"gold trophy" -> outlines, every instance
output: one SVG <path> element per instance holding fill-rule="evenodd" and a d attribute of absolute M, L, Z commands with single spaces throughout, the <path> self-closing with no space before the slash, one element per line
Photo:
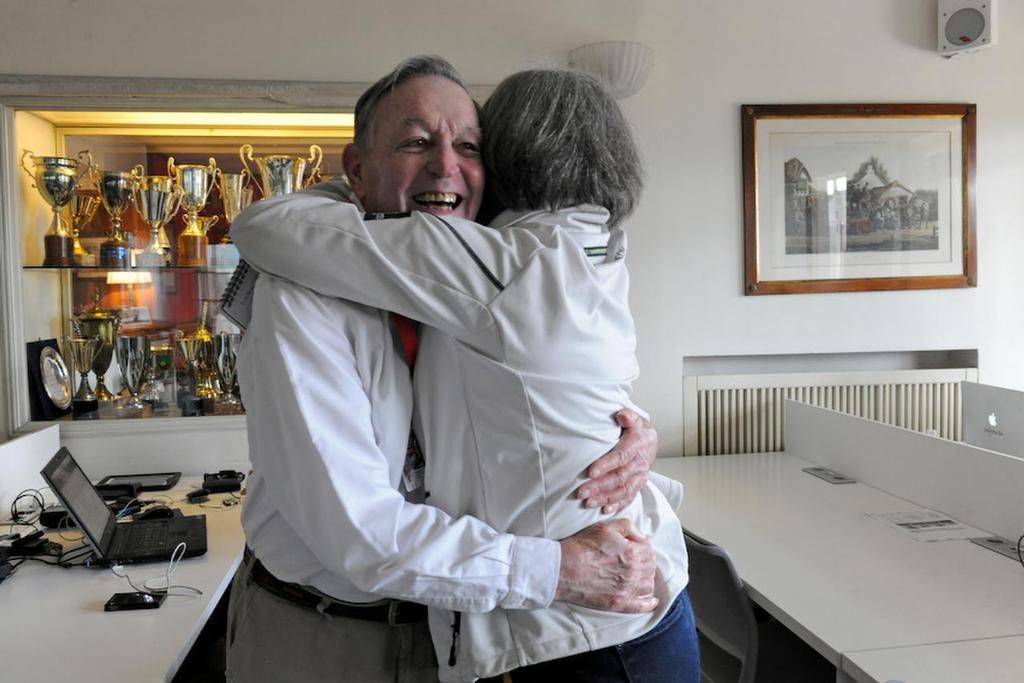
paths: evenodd
<path fill-rule="evenodd" d="M 150 227 L 150 241 L 146 248 L 140 255 L 140 266 L 156 267 L 169 265 L 170 256 L 161 243 L 160 235 L 166 223 L 174 216 L 180 205 L 181 195 L 174 187 L 173 179 L 169 176 L 155 175 L 138 177 L 134 197 L 137 210 Z M 164 233 L 164 242 L 167 239 Z"/>
<path fill-rule="evenodd" d="M 194 416 L 202 414 L 202 401 L 198 396 L 200 377 L 199 371 L 197 366 L 201 352 L 202 341 L 192 336 L 184 336 L 179 332 L 175 342 L 177 352 L 184 362 L 186 371 L 191 376 L 194 389 L 191 396 L 187 394 L 179 395 L 178 402 L 182 411 L 182 416 Z"/>
<path fill-rule="evenodd" d="M 64 209 L 64 218 L 67 223 L 69 231 L 73 238 L 73 254 L 76 265 L 83 265 L 82 257 L 89 255 L 79 240 L 81 227 L 91 221 L 99 206 L 100 202 L 98 197 L 89 194 L 85 194 L 77 190 L 71 197 Z"/>
<path fill-rule="evenodd" d="M 222 198 L 224 209 L 224 215 L 229 225 L 227 230 L 220 241 L 221 244 L 228 244 L 232 243 L 229 233 L 230 225 L 241 211 L 251 203 L 254 189 L 246 186 L 251 177 L 248 170 L 243 169 L 242 173 L 226 173 L 218 168 L 218 187 Z"/>
<path fill-rule="evenodd" d="M 330 182 L 341 181 L 347 186 L 350 184 L 345 173 L 334 173 L 330 171 L 329 163 L 325 163 L 322 167 L 317 169 L 311 174 L 308 185 L 324 182 Z"/>
<path fill-rule="evenodd" d="M 202 307 L 200 325 L 192 335 L 184 335 L 179 332 L 176 341 L 176 348 L 185 362 L 188 371 L 193 379 L 195 399 L 200 402 L 205 399 L 216 399 L 218 394 L 216 383 L 214 348 L 213 339 L 205 325 L 208 306 L 205 302 Z"/>
<path fill-rule="evenodd" d="M 80 387 L 72 399 L 73 419 L 94 419 L 99 417 L 97 397 L 93 394 L 88 382 L 88 374 L 94 362 L 95 357 L 101 346 L 100 340 L 94 338 L 72 337 L 64 337 L 61 344 L 61 352 L 63 357 L 69 360 L 72 367 L 72 372 L 77 371 L 81 375 Z"/>
<path fill-rule="evenodd" d="M 210 342 L 194 335 L 176 337 L 175 345 L 178 353 L 185 362 L 187 372 L 191 375 L 194 388 L 193 395 L 180 397 L 179 402 L 184 416 L 189 416 L 215 412 L 215 408 L 212 404 L 217 395 L 216 389 L 211 385 L 208 372 L 204 367 L 207 354 L 207 346 L 213 346 Z"/>
<path fill-rule="evenodd" d="M 217 168 L 215 159 L 211 156 L 207 165 L 193 164 L 174 165 L 174 157 L 169 157 L 168 162 L 168 175 L 174 179 L 175 187 L 181 197 L 180 202 L 186 213 L 186 227 L 178 238 L 177 266 L 205 266 L 207 262 L 206 250 L 208 242 L 205 232 L 214 222 L 210 221 L 200 222 L 198 215 L 205 205 L 214 183 L 214 178 Z"/>
<path fill-rule="evenodd" d="M 203 236 L 206 236 L 208 242 L 208 230 L 219 222 L 220 216 L 214 215 L 212 216 L 201 216 L 197 217 L 197 221 L 198 227 Z"/>
<path fill-rule="evenodd" d="M 145 173 L 141 163 L 128 172 L 112 171 L 97 172 L 97 184 L 101 201 L 111 216 L 111 223 L 107 239 L 100 247 L 100 265 L 109 268 L 128 268 L 131 264 L 129 246 L 124 237 L 122 226 L 121 215 L 131 204 L 137 179 Z"/>
<path fill-rule="evenodd" d="M 216 362 L 214 340 L 205 323 L 208 311 L 208 304 L 204 302 L 201 309 L 200 324 L 193 336 L 202 341 L 198 368 L 202 371 L 200 386 L 197 390 L 197 395 L 201 398 L 215 399 L 220 393 L 220 388 L 216 368 Z"/>
<path fill-rule="evenodd" d="M 253 157 L 253 146 L 247 143 L 241 146 L 239 153 L 244 167 L 250 175 L 255 177 L 247 161 L 253 162 L 259 170 L 264 199 L 298 191 L 303 188 L 303 175 L 307 163 L 313 164 L 310 170 L 310 181 L 316 176 L 323 158 L 322 148 L 316 144 L 310 145 L 310 156 L 307 158 L 289 155 L 273 155 L 262 157 Z"/>
<path fill-rule="evenodd" d="M 75 159 L 64 157 L 38 157 L 26 148 L 21 156 L 21 166 L 33 180 L 33 185 L 53 211 L 53 218 L 44 239 L 44 257 L 43 266 L 60 267 L 74 267 L 74 239 L 67 229 L 60 215 L 63 207 L 70 201 L 78 184 L 79 172 L 85 172 L 92 167 L 92 158 L 87 150 L 80 152 Z M 25 162 L 26 157 L 31 157 L 35 170 L 30 170 Z"/>
<path fill-rule="evenodd" d="M 112 361 L 114 350 L 114 341 L 120 326 L 120 318 L 116 312 L 104 310 L 100 306 L 100 293 L 98 289 L 93 294 L 93 307 L 88 311 L 79 315 L 74 322 L 81 331 L 84 336 L 99 340 L 100 346 L 91 364 L 91 369 L 95 374 L 97 379 L 96 383 L 95 398 L 101 401 L 111 401 L 116 397 L 105 387 L 105 374 L 108 370 Z"/>

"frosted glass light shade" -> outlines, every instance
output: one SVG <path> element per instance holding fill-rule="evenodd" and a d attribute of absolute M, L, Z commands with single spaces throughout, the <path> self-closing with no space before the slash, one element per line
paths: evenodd
<path fill-rule="evenodd" d="M 631 96 L 640 90 L 646 82 L 654 62 L 654 53 L 651 47 L 641 43 L 625 41 L 608 41 L 588 44 L 576 48 L 569 53 L 569 67 L 592 76 L 602 82 L 614 98 L 623 99 Z"/>

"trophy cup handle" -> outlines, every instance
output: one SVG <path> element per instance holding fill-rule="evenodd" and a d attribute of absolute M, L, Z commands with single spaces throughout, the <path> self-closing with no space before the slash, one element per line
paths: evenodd
<path fill-rule="evenodd" d="M 173 156 L 169 156 L 167 163 L 167 175 L 176 181 L 177 177 L 177 169 L 174 162 L 175 161 Z"/>
<path fill-rule="evenodd" d="M 216 168 L 214 176 L 214 184 L 216 184 L 221 195 L 223 197 L 224 192 L 223 181 L 223 176 L 224 174 L 222 168 Z"/>
<path fill-rule="evenodd" d="M 23 153 L 21 157 L 20 162 L 21 166 L 33 181 L 32 186 L 34 188 L 36 188 L 35 180 L 35 176 L 33 172 L 26 166 L 25 161 L 26 156 L 32 156 L 33 159 L 35 159 L 35 155 L 31 151 L 27 149 L 23 149 Z"/>
<path fill-rule="evenodd" d="M 139 196 L 142 178 L 145 174 L 145 168 L 140 164 L 136 164 L 129 172 L 132 181 L 131 192 L 131 200 L 132 204 L 138 213 L 142 216 L 141 200 Z"/>
<path fill-rule="evenodd" d="M 175 188 L 172 194 L 171 200 L 168 204 L 169 210 L 164 221 L 164 224 L 168 223 L 177 213 L 180 208 L 180 205 L 183 197 L 183 193 L 179 188 Z"/>
<path fill-rule="evenodd" d="M 211 178 L 204 201 L 204 205 L 209 197 L 216 182 L 218 169 L 216 159 L 213 157 L 209 157 L 208 162 L 207 170 Z"/>
<path fill-rule="evenodd" d="M 323 150 L 319 145 L 313 144 L 310 147 L 310 156 L 308 161 L 312 164 L 309 178 L 305 186 L 312 184 L 313 180 L 317 177 L 323 157 Z"/>
<path fill-rule="evenodd" d="M 250 177 L 255 177 L 247 161 L 246 157 L 247 155 L 249 160 L 255 162 L 253 155 L 253 148 L 251 144 L 245 143 L 239 148 L 239 155 L 242 162 L 244 172 L 248 172 Z"/>
<path fill-rule="evenodd" d="M 208 232 L 208 230 L 219 222 L 219 215 L 209 216 L 208 219 L 202 222 L 202 231 L 204 235 Z"/>
<path fill-rule="evenodd" d="M 241 187 L 244 189 L 247 185 L 249 181 L 252 177 L 252 174 L 248 170 L 248 168 L 243 168 L 240 174 L 242 178 Z"/>

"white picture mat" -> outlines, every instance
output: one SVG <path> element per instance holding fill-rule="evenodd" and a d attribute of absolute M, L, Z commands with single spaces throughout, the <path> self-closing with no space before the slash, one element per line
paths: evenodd
<path fill-rule="evenodd" d="M 931 117 L 927 118 L 815 119 L 760 119 L 755 122 L 758 231 L 759 279 L 766 281 L 808 280 L 949 275 L 963 275 L 962 119 L 958 117 Z M 785 214 L 785 161 L 798 156 L 817 178 L 851 175 L 870 156 L 876 156 L 889 172 L 890 178 L 911 189 L 926 188 L 938 190 L 938 249 L 884 252 L 842 252 L 786 255 Z"/>

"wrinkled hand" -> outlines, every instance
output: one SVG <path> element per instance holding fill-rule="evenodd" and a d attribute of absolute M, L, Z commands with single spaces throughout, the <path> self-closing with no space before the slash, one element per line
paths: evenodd
<path fill-rule="evenodd" d="M 561 565 L 555 599 L 591 608 L 617 612 L 639 613 L 653 611 L 659 602 L 653 595 L 656 566 L 652 546 L 646 538 L 638 533 L 629 520 L 618 519 L 595 524 L 560 542 L 561 546 Z"/>
<path fill-rule="evenodd" d="M 630 503 L 647 481 L 648 473 L 657 455 L 657 432 L 650 423 L 631 410 L 623 409 L 616 414 L 615 419 L 623 429 L 621 438 L 613 449 L 590 465 L 587 474 L 590 479 L 578 488 L 576 494 L 588 507 L 602 506 L 602 513 L 614 514 Z"/>

